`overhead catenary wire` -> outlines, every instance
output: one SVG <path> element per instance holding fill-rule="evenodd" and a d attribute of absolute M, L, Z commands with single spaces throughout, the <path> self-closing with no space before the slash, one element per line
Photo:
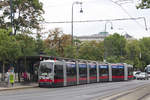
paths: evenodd
<path fill-rule="evenodd" d="M 90 20 L 76 21 L 72 21 L 75 23 L 81 23 L 94 22 L 100 22 L 113 21 L 118 21 L 131 20 L 136 20 L 143 19 L 145 27 L 146 31 L 147 30 L 147 26 L 145 17 L 139 17 L 135 18 L 128 18 L 116 19 L 112 19 L 98 20 Z M 67 23 L 71 23 L 71 21 L 57 21 L 55 22 L 45 21 L 41 23 L 46 24 L 60 24 Z"/>
<path fill-rule="evenodd" d="M 119 6 L 131 19 L 132 17 L 127 11 L 124 7 L 123 8 L 121 4 L 123 4 L 124 3 L 118 4 L 119 3 L 112 0 L 109 0 Z M 144 22 L 145 26 L 145 30 L 147 31 L 148 30 L 145 17 L 143 17 Z M 141 25 L 137 20 L 133 20 L 141 27 L 142 27 L 143 30 L 143 25 Z"/>

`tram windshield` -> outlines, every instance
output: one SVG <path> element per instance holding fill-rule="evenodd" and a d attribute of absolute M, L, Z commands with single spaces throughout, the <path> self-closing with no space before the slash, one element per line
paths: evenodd
<path fill-rule="evenodd" d="M 150 73 L 150 66 L 147 67 L 147 72 Z"/>
<path fill-rule="evenodd" d="M 52 72 L 53 67 L 53 63 L 47 62 L 42 62 L 40 65 L 39 70 L 41 75 L 47 75 L 47 74 Z"/>

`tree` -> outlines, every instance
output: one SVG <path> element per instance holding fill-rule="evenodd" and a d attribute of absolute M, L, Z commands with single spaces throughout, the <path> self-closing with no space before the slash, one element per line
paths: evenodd
<path fill-rule="evenodd" d="M 55 28 L 54 30 L 50 30 L 49 33 L 48 37 L 44 40 L 44 44 L 46 49 L 46 54 L 47 52 L 50 56 L 51 54 L 52 53 L 48 50 L 52 50 L 54 54 L 54 51 L 57 52 L 57 55 L 60 49 L 61 37 L 61 36 L 63 33 L 61 29 L 59 28 Z M 54 56 L 53 54 L 52 56 Z"/>
<path fill-rule="evenodd" d="M 101 60 L 102 62 L 103 56 L 103 51 L 102 44 L 100 44 L 95 41 L 91 41 L 89 42 L 87 41 L 85 42 L 80 45 L 79 52 L 79 57 L 80 59 L 93 60 L 99 60 L 100 61 Z"/>
<path fill-rule="evenodd" d="M 35 47 L 37 54 L 45 53 L 44 52 L 44 43 L 42 39 L 41 40 L 41 35 L 38 33 L 36 37 L 36 45 L 35 43 L 36 47 L 36 49 Z"/>
<path fill-rule="evenodd" d="M 56 56 L 56 51 L 57 52 L 57 56 L 58 55 L 62 57 L 65 56 L 64 51 L 64 49 L 70 46 L 71 44 L 71 35 L 67 35 L 63 33 L 63 31 L 59 28 L 55 28 L 54 30 L 50 30 L 50 34 L 48 36 L 46 40 L 44 40 L 44 43 L 46 48 L 46 52 L 50 54 L 54 53 Z M 48 51 L 50 50 L 54 51 L 52 52 Z M 54 52 L 55 50 L 55 54 Z"/>
<path fill-rule="evenodd" d="M 117 58 L 122 56 L 122 58 L 125 54 L 126 39 L 122 36 L 118 35 L 120 34 L 114 33 L 116 34 L 110 35 L 110 36 L 105 38 L 104 43 L 104 48 L 105 48 L 104 52 L 106 52 L 107 59 L 109 57 L 113 58 L 115 57 L 110 57 L 112 56 L 116 56 L 115 59 L 117 56 Z"/>
<path fill-rule="evenodd" d="M 138 8 L 145 9 L 147 8 L 150 8 L 150 0 L 141 0 L 140 4 L 136 7 Z"/>
<path fill-rule="evenodd" d="M 135 40 L 131 40 L 133 41 L 128 41 L 126 47 L 126 59 L 128 60 L 125 60 L 137 68 L 141 69 L 142 68 L 142 64 L 140 60 L 140 55 L 141 51 L 139 43 L 139 41 Z"/>
<path fill-rule="evenodd" d="M 4 79 L 5 65 L 6 63 L 15 61 L 19 56 L 20 58 L 21 52 L 20 46 L 18 42 L 15 38 L 15 36 L 9 36 L 10 30 L 8 30 L 0 29 L 0 60 L 3 64 L 3 66 L 2 71 L 3 69 L 2 79 Z"/>
<path fill-rule="evenodd" d="M 42 3 L 37 0 L 12 0 L 12 9 L 13 13 L 12 15 L 14 16 L 12 16 L 14 20 L 13 19 L 13 24 L 15 32 L 16 35 L 16 31 L 27 32 L 31 30 L 32 29 L 38 29 L 40 28 L 39 23 L 39 22 L 43 20 L 42 16 L 41 16 L 44 12 L 42 7 Z M 1 13 L 3 13 L 1 17 L 0 18 L 0 28 L 4 28 L 6 29 L 11 26 L 11 22 L 7 22 L 9 21 L 7 20 L 11 18 L 10 14 L 11 12 L 10 6 L 10 2 L 9 1 L 11 0 L 5 0 L 0 2 L 4 4 L 2 5 L 0 5 L 0 9 L 1 8 L 3 9 L 0 11 L 4 11 Z"/>
<path fill-rule="evenodd" d="M 27 70 L 27 66 L 26 57 L 29 56 L 33 56 L 38 54 L 38 52 L 36 50 L 36 42 L 34 38 L 30 36 L 29 36 L 26 34 L 18 34 L 14 37 L 16 37 L 16 39 L 20 46 L 21 50 L 21 57 L 25 58 L 24 59 L 24 68 L 26 72 Z"/>
<path fill-rule="evenodd" d="M 71 46 L 73 45 L 69 45 L 65 47 L 64 50 L 64 57 L 68 58 L 72 58 L 76 59 L 77 57 L 77 51 L 76 47 Z"/>
<path fill-rule="evenodd" d="M 143 67 L 144 67 L 149 64 L 150 64 L 150 38 L 149 37 L 141 39 L 140 39 L 139 43 L 140 42 L 141 55 L 141 59 L 143 63 Z"/>

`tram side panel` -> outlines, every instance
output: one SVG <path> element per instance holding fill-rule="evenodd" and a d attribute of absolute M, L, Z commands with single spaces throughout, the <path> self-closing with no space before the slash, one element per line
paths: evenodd
<path fill-rule="evenodd" d="M 54 84 L 52 85 L 57 86 L 64 86 L 64 77 L 63 64 L 55 64 L 54 67 Z"/>
<path fill-rule="evenodd" d="M 101 82 L 105 82 L 109 81 L 109 68 L 108 70 L 109 66 L 106 64 L 100 64 L 98 65 L 99 69 L 99 81 Z"/>
<path fill-rule="evenodd" d="M 96 64 L 88 64 L 89 68 L 89 75 L 90 83 L 98 82 L 97 81 L 97 68 Z"/>
<path fill-rule="evenodd" d="M 124 79 L 124 65 L 119 65 L 121 64 L 117 65 L 119 64 L 113 64 L 111 65 L 112 73 L 112 81 L 123 81 Z"/>
<path fill-rule="evenodd" d="M 66 64 L 66 68 L 67 72 L 66 70 L 67 74 L 67 83 L 68 87 L 70 85 L 76 85 L 77 83 L 77 74 L 76 67 L 75 63 L 68 63 Z"/>
<path fill-rule="evenodd" d="M 85 63 L 80 63 L 78 64 L 79 70 L 79 84 L 83 84 L 87 83 L 87 64 Z"/>

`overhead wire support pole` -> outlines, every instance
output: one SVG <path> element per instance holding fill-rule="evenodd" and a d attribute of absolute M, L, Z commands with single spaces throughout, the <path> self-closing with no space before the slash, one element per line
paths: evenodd
<path fill-rule="evenodd" d="M 147 24 L 146 23 L 146 19 L 147 18 L 143 17 L 145 25 L 145 30 L 148 31 Z"/>
<path fill-rule="evenodd" d="M 73 13 L 74 9 L 74 5 L 76 4 L 80 4 L 81 6 L 80 14 L 81 13 L 83 12 L 82 7 L 82 2 L 80 2 L 76 1 L 72 3 L 72 7 L 71 18 L 71 28 L 72 40 L 72 47 L 74 43 L 73 36 L 73 31 L 74 33 L 73 27 L 73 23 L 74 23 L 73 19 L 73 15 L 74 11 Z"/>
<path fill-rule="evenodd" d="M 11 20 L 11 25 L 12 31 L 11 35 L 13 35 L 13 9 L 12 4 L 12 0 L 9 0 L 10 4 L 10 12 L 11 10 L 10 14 Z"/>

